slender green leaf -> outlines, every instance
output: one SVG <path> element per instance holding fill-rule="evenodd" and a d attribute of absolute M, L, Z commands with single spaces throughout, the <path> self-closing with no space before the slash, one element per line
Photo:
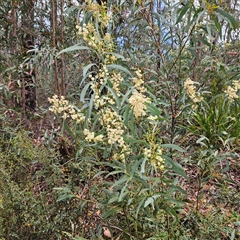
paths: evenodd
<path fill-rule="evenodd" d="M 222 40 L 222 28 L 217 18 L 217 17 L 214 16 L 213 19 L 214 22 L 217 30 L 218 30 L 219 35 Z"/>
<path fill-rule="evenodd" d="M 144 208 L 151 204 L 153 205 L 154 201 L 153 197 L 148 197 L 148 199 L 146 200 L 144 204 Z"/>
<path fill-rule="evenodd" d="M 107 86 L 106 86 L 108 89 L 112 94 L 115 100 L 117 108 L 118 107 L 120 106 L 120 101 L 118 95 L 116 93 L 111 87 Z"/>
<path fill-rule="evenodd" d="M 170 158 L 168 156 L 162 155 L 163 157 L 166 161 L 166 162 L 172 166 L 171 170 L 177 174 L 180 174 L 178 175 L 185 177 L 183 178 L 189 179 L 184 170 L 180 164 L 174 161 Z"/>
<path fill-rule="evenodd" d="M 67 200 L 77 197 L 75 195 L 71 194 L 63 194 L 65 195 L 60 195 L 57 200 L 57 202 L 64 201 L 62 200 Z"/>
<path fill-rule="evenodd" d="M 110 64 L 112 65 L 107 65 L 108 68 L 113 69 L 117 69 L 126 73 L 131 76 L 132 76 L 131 72 L 125 68 L 120 65 L 114 64 Z"/>
<path fill-rule="evenodd" d="M 125 175 L 122 177 L 112 185 L 112 189 L 113 188 L 120 185 L 125 182 L 127 182 L 129 178 L 127 177 L 129 176 Z"/>
<path fill-rule="evenodd" d="M 127 194 L 127 190 L 126 189 L 128 185 L 128 182 L 126 182 L 126 183 L 122 189 L 121 190 L 119 197 L 118 202 L 121 202 L 123 199 Z"/>
<path fill-rule="evenodd" d="M 60 54 L 72 51 L 85 50 L 90 50 L 90 48 L 85 46 L 74 45 L 74 46 L 69 47 L 60 51 L 56 56 L 59 56 Z"/>
<path fill-rule="evenodd" d="M 110 55 L 110 54 L 115 56 L 117 58 L 124 60 L 124 56 L 123 56 L 120 54 L 113 52 L 103 52 L 103 54 L 107 54 Z"/>
<path fill-rule="evenodd" d="M 89 104 L 89 107 L 86 113 L 85 122 L 86 126 L 88 126 L 88 120 L 91 116 L 94 103 L 94 93 L 91 97 Z"/>
<path fill-rule="evenodd" d="M 140 202 L 138 206 L 136 211 L 136 215 L 135 215 L 137 219 L 138 215 L 138 214 L 145 201 L 147 197 L 146 196 L 144 197 L 143 198 Z"/>
<path fill-rule="evenodd" d="M 138 144 L 136 143 L 148 146 L 149 145 L 146 141 L 142 140 L 135 139 L 130 137 L 129 137 L 124 140 L 128 143 L 134 144 Z"/>
<path fill-rule="evenodd" d="M 88 71 L 91 67 L 95 65 L 96 67 L 96 64 L 92 63 L 90 64 L 88 64 L 88 65 L 84 67 L 83 72 L 83 78 L 86 78 L 86 75 Z"/>
<path fill-rule="evenodd" d="M 161 144 L 161 147 L 166 148 L 170 148 L 174 150 L 176 150 L 180 152 L 184 152 L 186 151 L 177 145 L 173 144 Z"/>
<path fill-rule="evenodd" d="M 108 200 L 108 204 L 115 202 L 118 202 L 119 198 L 118 196 L 114 196 Z"/>
<path fill-rule="evenodd" d="M 71 137 L 75 139 L 75 135 L 74 134 L 69 127 L 66 121 L 65 120 L 63 126 L 64 128 Z"/>
<path fill-rule="evenodd" d="M 181 10 L 181 11 L 176 22 L 177 25 L 180 21 L 181 21 L 183 17 L 186 13 L 190 7 L 192 5 L 188 2 Z"/>
<path fill-rule="evenodd" d="M 81 102 L 84 102 L 85 101 L 85 97 L 86 93 L 91 85 L 93 83 L 90 82 L 86 84 L 81 92 L 80 99 Z"/>
<path fill-rule="evenodd" d="M 226 12 L 218 8 L 214 10 L 216 11 L 215 12 L 219 13 L 219 14 L 228 20 L 231 24 L 234 30 L 239 26 L 239 24 L 235 18 Z"/>

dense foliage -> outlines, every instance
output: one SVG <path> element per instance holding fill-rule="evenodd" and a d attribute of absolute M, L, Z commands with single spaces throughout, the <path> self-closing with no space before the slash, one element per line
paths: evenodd
<path fill-rule="evenodd" d="M 0 139 L 0 239 L 137 239 L 238 239 L 240 235 L 239 189 L 240 151 L 240 106 L 239 7 L 235 1 L 99 1 L 36 1 L 7 1 L 0 8 L 4 21 L 0 22 L 2 53 L 0 71 L 1 84 L 0 113 L 1 132 Z"/>

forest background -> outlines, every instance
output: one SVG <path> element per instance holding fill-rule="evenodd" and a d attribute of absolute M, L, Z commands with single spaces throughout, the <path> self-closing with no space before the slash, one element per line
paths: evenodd
<path fill-rule="evenodd" d="M 240 179 L 239 175 L 240 165 L 240 104 L 239 100 L 240 86 L 240 33 L 239 29 L 240 3 L 236 0 L 183 1 L 159 0 L 79 1 L 50 0 L 5 0 L 0 3 L 0 92 L 0 240 L 23 239 L 69 239 L 73 240 L 88 239 L 232 239 L 240 239 Z"/>

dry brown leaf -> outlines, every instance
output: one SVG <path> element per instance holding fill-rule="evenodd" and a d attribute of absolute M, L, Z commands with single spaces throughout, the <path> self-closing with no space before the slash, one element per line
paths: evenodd
<path fill-rule="evenodd" d="M 103 227 L 104 232 L 103 233 L 105 237 L 110 238 L 112 237 L 111 234 L 110 230 L 106 227 Z"/>

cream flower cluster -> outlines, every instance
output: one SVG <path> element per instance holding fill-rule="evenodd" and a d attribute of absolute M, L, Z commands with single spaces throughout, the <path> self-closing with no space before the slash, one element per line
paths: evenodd
<path fill-rule="evenodd" d="M 101 93 L 100 93 L 98 76 L 92 77 L 92 75 L 89 75 L 89 77 L 92 81 L 90 88 L 91 88 L 91 89 L 94 93 L 94 105 L 95 109 L 98 109 L 102 107 L 106 104 L 106 102 L 107 98 L 106 100 L 105 98 L 100 96 Z M 104 79 L 102 79 L 101 78 L 100 83 L 103 83 Z"/>
<path fill-rule="evenodd" d="M 113 51 L 114 47 L 114 42 L 109 33 L 105 33 L 104 39 L 101 39 L 98 32 L 97 31 L 94 26 L 90 21 L 88 24 L 83 24 L 83 26 L 82 27 L 78 25 L 76 27 L 78 30 L 78 34 L 82 36 L 83 36 L 84 42 L 85 40 L 88 44 L 88 46 L 94 49 L 99 52 L 105 52 L 103 51 L 109 52 Z"/>
<path fill-rule="evenodd" d="M 60 98 L 56 95 L 55 94 L 52 98 L 48 98 L 49 103 L 50 103 L 54 104 L 48 109 L 52 112 L 56 114 L 58 114 L 64 119 L 70 118 L 78 123 L 84 122 L 85 120 L 85 116 L 80 112 L 75 109 L 73 105 L 69 104 L 69 101 L 64 98 L 66 97 L 62 96 Z"/>
<path fill-rule="evenodd" d="M 99 69 L 99 73 L 100 83 L 103 84 L 107 82 L 109 76 L 109 72 L 106 66 L 107 65 L 103 65 L 102 69 Z"/>
<path fill-rule="evenodd" d="M 203 99 L 202 95 L 201 97 L 200 94 L 196 92 L 196 86 L 193 85 L 196 83 L 189 78 L 187 78 L 187 79 L 184 83 L 184 88 L 186 91 L 188 95 L 192 100 L 195 103 L 201 102 Z"/>
<path fill-rule="evenodd" d="M 108 103 L 114 105 L 115 103 L 114 99 L 113 98 L 106 95 L 104 95 L 100 97 L 99 94 L 95 94 L 94 99 L 94 107 L 96 110 L 101 108 L 105 106 Z"/>
<path fill-rule="evenodd" d="M 144 84 L 143 75 L 140 69 L 139 69 L 134 73 L 138 76 L 133 78 L 132 77 L 133 84 L 134 82 L 134 88 L 137 89 L 133 91 L 132 95 L 129 99 L 129 102 L 133 111 L 134 116 L 137 118 L 141 117 L 146 115 L 146 107 L 145 103 L 150 102 L 150 99 L 146 97 L 146 96 L 142 94 L 148 90 L 142 85 Z"/>
<path fill-rule="evenodd" d="M 96 110 L 102 108 L 108 104 L 114 105 L 115 104 L 115 100 L 112 95 L 109 94 L 100 96 L 100 93 L 99 88 L 98 88 L 96 83 L 92 83 L 91 88 L 94 92 L 94 107 Z"/>
<path fill-rule="evenodd" d="M 98 17 L 98 20 L 105 28 L 111 19 L 111 15 L 107 13 L 107 7 L 105 2 L 102 2 L 102 5 L 96 4 L 98 3 L 93 3 L 93 1 L 92 0 L 88 0 L 87 3 L 86 9 L 91 12 L 93 12 L 93 16 L 96 17 Z"/>
<path fill-rule="evenodd" d="M 237 94 L 237 93 L 240 89 L 240 80 L 234 80 L 232 84 L 233 86 L 234 87 L 228 86 L 226 91 L 225 92 L 227 95 L 230 102 L 233 102 L 235 98 L 236 99 L 240 98 L 239 97 Z"/>
<path fill-rule="evenodd" d="M 134 116 L 137 118 L 141 117 L 146 115 L 146 107 L 145 103 L 149 103 L 150 101 L 151 100 L 144 95 L 143 94 L 136 91 L 134 91 L 132 95 L 129 99 L 129 104 L 130 102 L 133 112 Z"/>
<path fill-rule="evenodd" d="M 143 75 L 140 69 L 139 69 L 135 72 L 137 76 L 137 77 L 132 78 L 132 80 L 134 84 L 135 89 L 142 93 L 146 92 L 147 89 L 143 86 L 144 82 L 143 77 Z"/>
<path fill-rule="evenodd" d="M 153 148 L 149 149 L 150 148 L 145 148 L 143 152 L 144 156 L 149 160 L 151 166 L 152 166 L 161 170 L 165 169 L 164 168 L 164 159 L 162 157 L 162 149 L 160 148 L 156 145 L 154 145 Z"/>
<path fill-rule="evenodd" d="M 111 76 L 111 82 L 113 86 L 112 87 L 115 92 L 119 97 L 121 94 L 119 87 L 120 85 L 123 81 L 124 80 L 120 73 L 116 73 L 114 72 Z"/>
<path fill-rule="evenodd" d="M 105 108 L 103 113 L 101 117 L 100 118 L 100 122 L 102 126 L 106 127 L 106 129 L 108 137 L 108 143 L 111 144 L 118 143 L 120 147 L 124 147 L 125 146 L 125 142 L 122 135 L 123 135 L 124 131 L 124 124 L 121 117 L 115 111 L 108 107 L 109 108 Z"/>
<path fill-rule="evenodd" d="M 56 114 L 61 114 L 61 113 L 69 110 L 69 101 L 65 99 L 64 95 L 63 97 L 62 95 L 59 99 L 57 95 L 55 95 L 51 98 L 48 98 L 49 103 L 51 103 L 54 105 L 52 106 L 51 106 L 49 110 L 52 112 Z"/>
<path fill-rule="evenodd" d="M 104 60 L 104 64 L 112 64 L 116 62 L 117 58 L 113 55 L 111 55 L 107 54 Z"/>
<path fill-rule="evenodd" d="M 118 73 L 114 72 L 110 75 L 108 70 L 106 66 L 104 64 L 102 68 L 102 69 L 99 70 L 99 76 L 101 85 L 102 84 L 104 84 L 108 81 L 106 80 L 110 80 L 110 81 L 112 85 L 113 90 L 119 95 L 120 95 L 120 92 L 119 87 L 121 83 L 124 80 L 120 73 Z"/>
<path fill-rule="evenodd" d="M 106 83 L 109 75 L 108 70 L 105 65 L 102 67 L 104 68 L 99 70 L 99 74 L 94 77 L 91 75 L 89 75 L 89 77 L 92 81 L 91 86 L 92 91 L 93 89 L 94 95 L 94 105 L 95 109 L 98 109 L 102 107 L 107 103 L 110 98 L 106 96 L 102 96 L 101 98 L 100 87 L 100 86 Z"/>
<path fill-rule="evenodd" d="M 236 91 L 240 90 L 240 80 L 234 80 L 232 84 L 233 84 L 234 88 Z"/>
<path fill-rule="evenodd" d="M 94 132 L 90 132 L 88 129 L 84 129 L 84 132 L 83 132 L 86 137 L 85 138 L 86 141 L 91 142 L 102 142 L 103 140 L 103 135 L 101 134 L 95 137 L 95 133 Z"/>
<path fill-rule="evenodd" d="M 113 156 L 113 159 L 122 161 L 124 164 L 126 156 L 130 154 L 131 152 L 131 151 L 128 145 L 124 145 L 119 153 L 115 153 Z"/>
<path fill-rule="evenodd" d="M 78 30 L 78 34 L 84 37 L 82 38 L 87 42 L 89 46 L 99 52 L 112 52 L 114 48 L 114 42 L 112 37 L 109 33 L 105 33 L 105 34 L 101 39 L 100 31 L 97 31 L 97 30 L 92 22 L 88 22 L 87 24 L 84 23 L 82 27 L 78 25 L 76 27 Z M 98 5 L 100 4 L 94 3 L 91 0 L 87 2 L 86 9 L 87 10 L 93 13 L 93 15 L 104 28 L 106 27 L 111 19 L 111 17 L 108 13 L 106 4 Z M 115 57 L 113 56 L 109 56 L 108 61 L 115 61 Z"/>
<path fill-rule="evenodd" d="M 111 82 L 112 86 L 112 88 L 117 95 L 120 96 L 121 94 L 121 92 L 119 88 L 121 83 L 124 79 L 122 77 L 120 73 L 115 73 L 115 72 L 110 75 L 108 70 L 106 66 L 103 66 L 103 68 L 99 70 L 99 75 L 94 78 L 92 75 L 89 75 L 90 78 L 93 82 L 91 86 L 91 88 L 94 92 L 94 105 L 95 109 L 98 109 L 108 104 L 114 105 L 115 103 L 115 99 L 113 95 L 112 95 L 110 91 L 105 95 L 101 96 L 100 90 L 99 90 L 101 85 L 107 84 L 108 79 Z M 100 80 L 97 79 L 99 78 Z M 100 84 L 97 83 L 99 82 Z"/>

